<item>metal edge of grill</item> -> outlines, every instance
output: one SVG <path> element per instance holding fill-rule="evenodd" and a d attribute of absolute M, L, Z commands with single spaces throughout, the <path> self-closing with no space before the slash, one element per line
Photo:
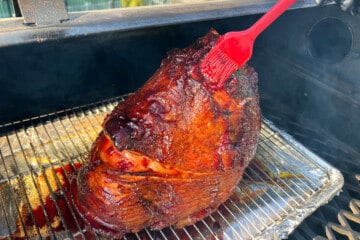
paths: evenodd
<path fill-rule="evenodd" d="M 102 119 L 119 102 L 127 96 L 117 98 L 104 101 L 1 126 L 0 145 L 1 173 L 0 186 L 0 209 L 1 236 L 12 238 L 18 237 L 16 231 L 21 232 L 26 239 L 35 235 L 57 238 L 86 238 L 90 232 L 84 229 L 71 206 L 71 200 L 66 194 L 68 186 L 63 186 L 64 181 L 68 181 L 78 164 L 84 161 L 92 143 L 100 130 Z M 138 233 L 125 235 L 124 239 L 210 239 L 284 238 L 307 216 L 338 194 L 344 182 L 340 172 L 312 153 L 286 133 L 280 130 L 269 121 L 264 119 L 256 157 L 244 173 L 244 177 L 228 201 L 221 205 L 215 213 L 191 226 L 180 229 L 168 228 L 158 231 L 145 229 Z M 28 209 L 34 209 L 35 201 L 35 207 L 41 214 L 41 220 L 39 220 L 36 212 Z M 52 202 L 53 212 L 47 209 L 48 201 Z M 30 222 L 34 233 L 28 232 L 29 221 Z M 60 169 L 63 175 L 56 173 L 56 169 Z M 39 182 L 39 178 L 44 178 L 44 182 Z M 62 224 L 61 232 L 57 229 Z M 73 219 L 70 224 L 67 218 Z M 102 238 L 96 234 L 95 238 Z"/>

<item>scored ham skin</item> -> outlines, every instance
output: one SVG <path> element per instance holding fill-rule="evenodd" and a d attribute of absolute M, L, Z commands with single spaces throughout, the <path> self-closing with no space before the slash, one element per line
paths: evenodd
<path fill-rule="evenodd" d="M 116 106 L 112 113 L 105 118 L 102 132 L 94 143 L 88 159 L 79 171 L 76 181 L 72 186 L 75 205 L 79 214 L 88 226 L 94 231 L 114 237 L 120 237 L 129 232 L 136 232 L 145 227 L 159 229 L 172 225 L 179 227 L 191 224 L 210 214 L 228 198 L 242 177 L 243 172 L 254 156 L 260 131 L 261 119 L 257 86 L 257 73 L 246 64 L 230 77 L 224 86 L 211 86 L 199 73 L 199 63 L 209 51 L 219 37 L 217 31 L 213 30 L 188 48 L 172 50 L 152 77 L 138 90 Z"/>

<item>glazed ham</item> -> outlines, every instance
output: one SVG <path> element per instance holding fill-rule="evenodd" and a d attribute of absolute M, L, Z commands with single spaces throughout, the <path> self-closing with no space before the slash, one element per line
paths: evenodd
<path fill-rule="evenodd" d="M 120 237 L 129 232 L 136 232 L 145 227 L 159 229 L 172 225 L 179 227 L 191 224 L 210 214 L 228 198 L 242 177 L 243 172 L 254 156 L 257 144 L 261 120 L 257 87 L 257 74 L 253 69 L 246 65 L 233 74 L 223 86 L 215 85 L 200 75 L 198 67 L 200 62 L 219 38 L 219 34 L 213 29 L 205 37 L 198 39 L 196 43 L 184 49 L 172 50 L 156 72 L 141 88 L 118 105 L 104 121 L 102 131 L 93 146 L 87 161 L 79 171 L 76 182 L 72 188 L 75 206 L 89 228 L 94 231 L 114 237 Z"/>

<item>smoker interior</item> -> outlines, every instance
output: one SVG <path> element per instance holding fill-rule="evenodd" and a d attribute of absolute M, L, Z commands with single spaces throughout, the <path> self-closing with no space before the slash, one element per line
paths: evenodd
<path fill-rule="evenodd" d="M 254 49 L 254 54 L 249 64 L 255 68 L 258 73 L 262 112 L 265 117 L 284 130 L 305 146 L 341 171 L 345 179 L 345 183 L 342 193 L 302 222 L 288 238 L 292 239 L 303 239 L 327 237 L 342 239 L 346 236 L 350 239 L 359 237 L 360 228 L 359 213 L 360 134 L 356 131 L 360 118 L 360 86 L 357 78 L 360 74 L 359 62 L 360 18 L 343 12 L 335 5 L 292 10 L 286 13 L 257 39 Z M 157 68 L 169 49 L 185 47 L 213 27 L 221 33 L 229 31 L 245 29 L 258 19 L 259 15 L 249 15 L 240 17 L 179 24 L 127 31 L 113 31 L 83 36 L 9 46 L 0 48 L 1 83 L 0 120 L 4 133 L 10 129 L 8 123 L 88 104 L 122 95 L 134 91 L 146 81 Z"/>

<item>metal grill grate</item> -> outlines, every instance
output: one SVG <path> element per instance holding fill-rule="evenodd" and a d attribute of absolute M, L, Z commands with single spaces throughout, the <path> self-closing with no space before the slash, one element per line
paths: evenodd
<path fill-rule="evenodd" d="M 348 239 L 359 239 L 360 237 L 360 233 L 357 231 L 352 229 L 350 225 L 350 221 L 353 221 L 355 223 L 360 224 L 360 201 L 356 199 L 352 199 L 350 202 L 350 206 L 351 212 L 343 210 L 338 213 L 338 220 L 340 224 L 333 223 L 331 222 L 327 224 L 325 228 L 326 234 L 329 239 L 336 239 L 335 234 L 335 232 L 348 237 Z"/>
<path fill-rule="evenodd" d="M 91 145 L 101 130 L 101 124 L 104 118 L 124 96 L 99 103 L 80 107 L 2 126 L 0 132 L 0 238 L 26 238 L 36 236 L 50 236 L 54 238 L 87 239 L 91 237 L 102 238 L 87 231 L 73 209 L 68 183 L 74 172 L 86 158 Z M 257 152 L 255 159 L 246 170 L 243 179 L 237 187 L 231 197 L 210 216 L 193 225 L 181 229 L 167 228 L 160 231 L 143 230 L 138 233 L 125 235 L 124 239 L 237 239 L 285 237 L 307 216 L 339 192 L 343 184 L 342 174 L 338 171 L 310 152 L 289 136 L 275 128 L 269 121 L 264 120 Z"/>

